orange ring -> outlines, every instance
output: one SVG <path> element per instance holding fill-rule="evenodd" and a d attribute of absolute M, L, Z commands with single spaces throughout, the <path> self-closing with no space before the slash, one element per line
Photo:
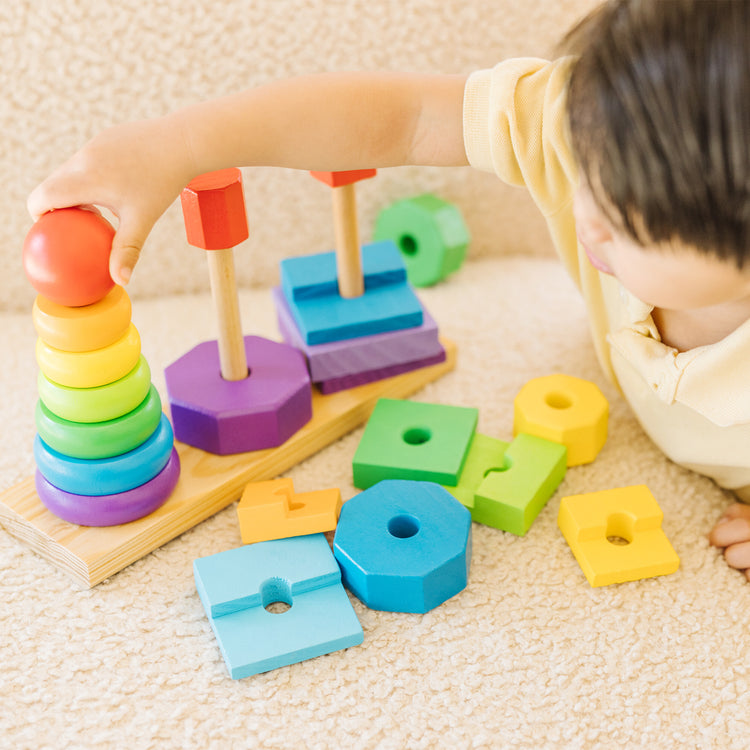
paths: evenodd
<path fill-rule="evenodd" d="M 41 295 L 37 296 L 33 307 L 32 316 L 37 335 L 50 347 L 69 352 L 83 352 L 101 349 L 113 343 L 124 335 L 131 321 L 132 309 L 129 297 L 122 287 L 116 286 L 101 301 L 82 307 L 68 307 L 57 303 Z"/>

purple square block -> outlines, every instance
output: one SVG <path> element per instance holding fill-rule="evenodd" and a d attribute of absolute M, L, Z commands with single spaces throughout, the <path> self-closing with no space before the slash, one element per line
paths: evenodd
<path fill-rule="evenodd" d="M 423 324 L 416 327 L 362 337 L 315 345 L 306 344 L 294 320 L 282 289 L 278 287 L 271 291 L 276 309 L 279 329 L 285 341 L 303 352 L 307 359 L 312 381 L 317 384 L 341 380 L 349 376 L 361 377 L 371 372 L 410 365 L 406 370 L 415 369 L 425 364 L 411 364 L 420 361 L 434 358 L 444 352 L 439 340 L 437 324 L 423 306 Z M 387 374 L 355 382 L 350 386 L 335 387 L 339 390 L 404 372 L 406 369 L 397 369 Z"/>
<path fill-rule="evenodd" d="M 382 368 L 376 368 L 369 370 L 323 381 L 316 383 L 322 394 L 329 394 L 342 390 L 352 388 L 372 382 L 443 362 L 447 359 L 445 351 L 440 345 L 440 352 L 432 356 Z"/>
<path fill-rule="evenodd" d="M 221 375 L 217 341 L 202 342 L 165 369 L 165 375 L 175 436 L 180 441 L 214 454 L 224 455 L 271 448 L 282 444 L 312 418 L 312 393 L 310 380 L 303 354 L 292 346 L 255 336 L 245 336 L 244 342 L 250 376 L 240 381 L 226 381 Z"/>

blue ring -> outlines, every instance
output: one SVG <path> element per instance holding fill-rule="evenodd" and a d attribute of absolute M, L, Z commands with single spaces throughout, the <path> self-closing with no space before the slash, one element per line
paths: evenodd
<path fill-rule="evenodd" d="M 39 471 L 49 483 L 63 491 L 79 495 L 100 496 L 125 492 L 140 486 L 154 478 L 166 465 L 170 457 L 174 441 L 172 428 L 166 416 L 162 415 L 157 429 L 144 443 L 129 452 L 109 458 L 88 460 L 66 456 L 50 447 L 37 435 L 34 442 L 34 456 Z"/>

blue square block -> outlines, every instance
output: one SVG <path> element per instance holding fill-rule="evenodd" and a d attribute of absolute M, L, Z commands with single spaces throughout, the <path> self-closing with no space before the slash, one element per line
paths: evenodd
<path fill-rule="evenodd" d="M 296 324 L 306 344 L 313 345 L 354 338 L 419 326 L 423 323 L 423 310 L 412 288 L 408 283 L 405 266 L 398 248 L 391 240 L 362 246 L 362 266 L 365 294 L 354 298 L 344 298 L 339 295 L 335 252 L 325 253 L 284 259 L 280 262 L 281 286 Z"/>
<path fill-rule="evenodd" d="M 193 561 L 196 587 L 232 679 L 238 679 L 363 643 L 363 632 L 341 582 L 340 571 L 324 535 L 317 534 L 248 545 Z M 283 613 L 271 613 L 265 607 L 274 602 L 284 602 L 291 607 Z"/>

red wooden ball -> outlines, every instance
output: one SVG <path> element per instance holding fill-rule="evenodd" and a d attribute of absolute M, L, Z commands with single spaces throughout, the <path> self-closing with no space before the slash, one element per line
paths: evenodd
<path fill-rule="evenodd" d="M 77 307 L 95 303 L 104 297 L 115 286 L 109 272 L 109 260 L 114 231 L 110 223 L 97 212 L 80 208 L 63 208 L 46 213 L 32 226 L 25 239 L 23 247 L 23 262 L 25 271 L 32 285 L 40 294 L 58 304 L 70 307 Z"/>

